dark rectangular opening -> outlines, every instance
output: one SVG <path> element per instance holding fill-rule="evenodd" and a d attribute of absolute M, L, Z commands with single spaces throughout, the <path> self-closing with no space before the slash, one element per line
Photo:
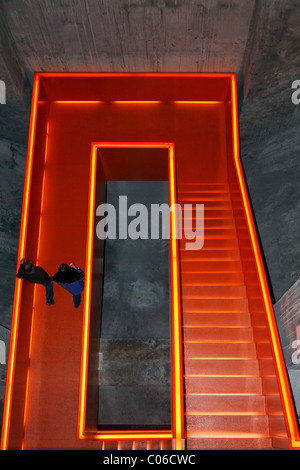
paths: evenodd
<path fill-rule="evenodd" d="M 168 149 L 114 149 L 98 150 L 95 201 L 95 234 L 94 238 L 89 357 L 86 414 L 86 429 L 102 431 L 125 430 L 170 430 L 172 426 L 171 322 L 170 291 L 170 250 L 169 227 L 159 207 L 169 205 Z M 110 218 L 105 208 L 111 210 L 114 216 Z M 124 228 L 119 228 L 122 220 Z M 109 231 L 107 238 L 103 233 Z"/>
<path fill-rule="evenodd" d="M 151 239 L 151 220 L 147 220 L 148 230 L 148 238 L 128 239 L 119 239 L 119 232 L 114 239 L 106 239 L 104 248 L 103 293 L 101 315 L 98 428 L 103 430 L 116 429 L 171 429 L 171 365 L 169 279 L 169 239 Z M 120 220 L 119 207 L 119 197 L 126 198 L 128 207 L 141 203 L 150 216 L 152 204 L 168 204 L 168 182 L 160 181 L 108 181 L 107 186 L 107 203 L 116 208 L 117 220 Z M 142 218 L 143 222 L 132 234 L 141 232 L 141 236 L 146 237 L 146 221 Z M 128 216 L 128 225 L 135 220 L 134 216 Z"/>

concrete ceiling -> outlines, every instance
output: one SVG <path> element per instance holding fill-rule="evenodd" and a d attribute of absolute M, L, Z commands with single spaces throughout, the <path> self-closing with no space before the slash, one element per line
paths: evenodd
<path fill-rule="evenodd" d="M 0 0 L 0 42 L 1 48 L 0 61 L 1 79 L 5 81 L 7 88 L 7 105 L 4 113 L 0 114 L 1 136 L 20 142 L 25 142 L 27 135 L 29 98 L 33 72 L 38 71 L 72 72 L 77 71 L 100 72 L 238 72 L 242 70 L 251 30 L 252 20 L 258 9 L 255 0 L 25 0 Z"/>
<path fill-rule="evenodd" d="M 4 20 L 19 61 L 24 68 L 30 71 L 98 71 L 125 71 L 180 72 L 185 71 L 196 72 L 237 71 L 241 68 L 255 4 L 255 0 L 101 0 L 5 0 L 1 2 Z"/>
<path fill-rule="evenodd" d="M 272 68 L 275 55 L 283 62 L 286 50 L 291 41 L 285 44 L 283 49 L 274 51 L 273 46 L 278 45 L 288 24 L 299 9 L 298 0 L 25 0 L 0 0 L 0 79 L 5 82 L 7 90 L 7 106 L 1 108 L 0 119 L 0 136 L 25 145 L 27 136 L 32 78 L 35 71 L 76 72 L 237 72 L 240 85 L 248 93 L 249 87 L 255 87 L 266 71 L 261 68 Z M 291 28 L 298 27 L 295 21 Z"/>

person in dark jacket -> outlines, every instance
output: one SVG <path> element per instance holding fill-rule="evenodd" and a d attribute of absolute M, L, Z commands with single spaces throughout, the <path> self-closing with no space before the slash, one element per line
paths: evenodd
<path fill-rule="evenodd" d="M 46 305 L 52 305 L 55 303 L 53 297 L 53 283 L 52 279 L 48 274 L 42 267 L 38 266 L 34 266 L 32 262 L 22 259 L 20 263 L 19 269 L 16 275 L 18 279 L 19 278 L 30 282 L 36 284 L 40 284 L 44 286 L 46 290 Z"/>
<path fill-rule="evenodd" d="M 73 299 L 74 307 L 77 308 L 81 305 L 81 294 L 84 288 L 84 273 L 78 266 L 77 268 L 72 262 L 70 265 L 66 264 L 61 264 L 57 272 L 53 277 L 53 280 L 73 295 Z"/>

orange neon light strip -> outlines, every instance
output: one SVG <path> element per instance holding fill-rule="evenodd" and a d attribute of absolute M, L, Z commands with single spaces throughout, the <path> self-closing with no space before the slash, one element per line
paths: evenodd
<path fill-rule="evenodd" d="M 292 447 L 300 447 L 299 433 L 297 421 L 277 328 L 260 251 L 253 220 L 240 160 L 239 147 L 236 79 L 234 74 L 203 73 L 200 77 L 216 77 L 229 78 L 231 82 L 233 155 L 236 172 L 241 192 L 258 273 L 272 345 L 276 370 L 278 375 L 280 392 Z M 71 73 L 40 73 L 35 75 L 33 87 L 31 113 L 26 167 L 18 255 L 18 260 L 24 257 L 26 242 L 34 146 L 36 127 L 38 97 L 40 78 L 45 77 L 142 77 L 193 77 L 198 74 L 190 73 Z M 16 356 L 22 288 L 22 280 L 16 278 L 15 287 L 9 356 L 7 370 L 6 388 L 2 426 L 1 449 L 7 449 L 10 426 L 13 389 Z M 94 210 L 94 199 L 91 189 L 95 182 L 95 168 L 91 164 L 89 208 L 89 224 L 87 250 L 86 266 L 91 266 L 91 257 L 93 242 Z M 80 401 L 78 426 L 80 437 L 84 439 L 89 437 L 83 434 L 84 428 L 84 409 L 81 404 L 85 404 L 86 382 L 81 380 Z M 162 432 L 157 434 L 147 433 L 148 438 L 175 438 L 179 447 L 180 431 L 183 422 L 182 417 L 174 421 L 174 429 L 175 435 Z M 84 308 L 88 315 L 84 316 L 83 342 L 88 352 L 89 310 L 90 292 L 86 292 Z M 124 433 L 118 434 L 108 433 L 104 435 L 93 436 L 93 439 L 144 439 L 143 434 Z M 87 376 L 87 354 L 82 356 L 81 373 L 81 379 Z M 97 147 L 93 146 L 91 160 L 96 162 Z M 171 219 L 171 227 L 176 228 L 176 213 Z M 174 274 L 173 279 L 178 279 L 178 270 L 173 262 Z M 91 272 L 86 269 L 86 278 L 91 284 Z M 102 103 L 98 101 L 72 101 L 76 103 Z M 179 382 L 174 385 L 180 396 L 181 392 Z M 175 410 L 179 410 L 180 399 L 178 397 L 175 406 Z M 178 311 L 178 326 L 180 323 L 180 316 Z M 71 103 L 71 101 L 59 101 L 63 103 Z M 170 164 L 169 173 L 173 172 Z M 172 241 L 171 246 L 175 249 L 175 245 Z M 132 144 L 126 143 L 130 147 Z"/>
<path fill-rule="evenodd" d="M 60 100 L 58 101 L 53 101 L 54 103 L 59 104 L 101 104 L 105 103 L 120 104 L 159 104 L 164 102 L 162 101 L 155 101 L 157 100 L 149 101 L 151 100 L 145 101 L 142 100 L 136 101 L 129 100 L 125 101 L 102 101 L 98 100 L 92 101 L 86 101 L 80 100 L 78 101 L 74 100 L 66 101 Z"/>
<path fill-rule="evenodd" d="M 193 77 L 197 76 L 205 78 L 232 78 L 232 73 L 204 72 L 205 73 L 185 72 L 146 72 L 121 72 L 117 73 L 113 72 L 39 72 L 39 77 L 54 77 L 58 78 L 79 77 L 85 78 L 92 77 L 90 78 L 105 77 Z"/>
<path fill-rule="evenodd" d="M 128 100 L 126 101 L 112 101 L 113 104 L 156 104 L 165 103 L 162 101 L 153 100 L 143 101 L 144 100 L 136 101 L 132 101 Z"/>
<path fill-rule="evenodd" d="M 166 102 L 168 101 L 154 100 L 120 100 L 114 101 L 88 100 L 56 100 L 52 103 L 61 104 L 101 104 L 105 103 L 120 104 L 159 104 L 163 103 L 180 104 L 219 104 L 223 101 L 204 101 L 206 100 L 198 101 L 191 100 L 179 101 L 172 101 Z"/>
<path fill-rule="evenodd" d="M 170 212 L 171 269 L 171 288 L 172 328 L 172 369 L 173 385 L 172 390 L 173 410 L 173 423 L 175 446 L 176 450 L 183 450 L 184 446 L 182 440 L 184 437 L 184 409 L 183 398 L 184 394 L 183 385 L 183 374 L 182 341 L 181 306 L 180 297 L 180 278 L 178 238 L 178 215 L 175 209 Z M 170 206 L 174 208 L 177 201 L 176 194 L 176 173 L 174 149 L 174 144 L 169 148 L 169 196 Z"/>
<path fill-rule="evenodd" d="M 6 386 L 2 427 L 1 450 L 6 450 L 8 445 L 8 438 L 10 426 L 12 400 L 14 377 L 16 356 L 19 320 L 22 286 L 22 280 L 16 277 L 15 286 L 13 311 L 11 327 L 9 356 L 7 370 Z M 25 248 L 27 236 L 27 231 L 31 182 L 32 176 L 33 152 L 36 128 L 37 106 L 39 87 L 39 76 L 35 75 L 34 79 L 32 97 L 31 116 L 30 120 L 29 137 L 25 175 L 25 179 L 23 197 L 23 203 L 20 230 L 20 235 L 18 253 L 18 261 L 25 257 Z"/>
<path fill-rule="evenodd" d="M 96 182 L 97 145 L 92 145 L 91 152 L 90 174 L 89 189 L 88 223 L 87 234 L 86 261 L 86 283 L 84 300 L 83 319 L 82 344 L 81 362 L 80 381 L 79 410 L 78 415 L 78 439 L 84 439 L 85 414 L 86 393 L 87 383 L 88 359 L 89 337 L 90 313 L 92 275 L 92 255 L 93 251 L 94 229 L 95 196 Z"/>
<path fill-rule="evenodd" d="M 90 100 L 92 101 L 84 100 L 77 100 L 79 101 L 73 100 L 60 100 L 58 101 L 56 100 L 52 102 L 58 104 L 99 104 L 104 103 L 104 101 L 96 100 Z"/>
<path fill-rule="evenodd" d="M 223 102 L 221 101 L 195 101 L 189 100 L 191 101 L 172 101 L 169 103 L 180 104 L 219 104 Z"/>
<path fill-rule="evenodd" d="M 49 119 L 47 125 L 46 136 L 44 165 L 42 186 L 40 214 L 37 249 L 36 264 L 39 265 L 40 247 L 41 236 L 42 218 L 43 204 L 44 200 L 45 186 L 45 179 L 47 156 L 48 152 L 49 134 Z M 35 283 L 34 288 L 33 303 L 32 316 L 30 336 L 29 349 L 29 355 L 28 357 L 30 362 L 32 354 L 32 344 L 34 321 L 35 313 L 36 291 L 37 287 Z M 28 399 L 28 395 L 30 372 L 30 363 L 29 363 L 27 372 L 26 387 L 25 395 L 24 416 L 24 431 L 27 417 Z M 24 449 L 24 437 L 23 435 L 22 450 Z"/>
<path fill-rule="evenodd" d="M 90 183 L 87 236 L 86 267 L 86 285 L 84 305 L 81 366 L 78 423 L 78 439 L 96 439 L 107 440 L 130 439 L 174 439 L 176 449 L 182 449 L 182 441 L 184 434 L 183 384 L 182 373 L 181 332 L 180 298 L 179 265 L 176 231 L 176 213 L 171 210 L 171 260 L 170 265 L 171 269 L 172 309 L 172 387 L 173 415 L 173 431 L 150 431 L 146 432 L 132 431 L 116 432 L 112 431 L 104 432 L 85 432 L 85 415 L 87 391 L 87 382 L 88 360 L 90 313 L 92 277 L 92 267 L 94 232 L 95 197 L 97 158 L 97 148 L 164 148 L 169 149 L 169 188 L 170 206 L 176 203 L 176 191 L 174 143 L 140 143 L 134 142 L 110 143 L 93 143 L 91 150 Z"/>
<path fill-rule="evenodd" d="M 244 207 L 253 250 L 263 299 L 268 327 L 271 339 L 275 365 L 279 381 L 279 386 L 282 403 L 287 426 L 291 441 L 291 446 L 300 448 L 299 431 L 292 397 L 281 345 L 269 291 L 265 272 L 250 206 L 240 159 L 239 147 L 238 124 L 237 99 L 237 87 L 235 75 L 231 75 L 231 82 L 232 112 L 232 124 L 233 154 L 235 167 L 241 193 Z"/>

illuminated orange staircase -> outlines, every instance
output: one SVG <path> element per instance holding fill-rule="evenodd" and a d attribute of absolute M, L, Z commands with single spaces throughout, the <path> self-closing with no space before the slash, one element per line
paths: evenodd
<path fill-rule="evenodd" d="M 226 184 L 182 184 L 177 187 L 179 204 L 204 203 L 204 247 L 200 250 L 186 250 L 184 237 L 180 242 L 182 294 L 184 373 L 185 389 L 186 443 L 187 449 L 261 449 L 286 448 L 288 443 L 269 341 L 251 248 L 238 191 Z"/>

